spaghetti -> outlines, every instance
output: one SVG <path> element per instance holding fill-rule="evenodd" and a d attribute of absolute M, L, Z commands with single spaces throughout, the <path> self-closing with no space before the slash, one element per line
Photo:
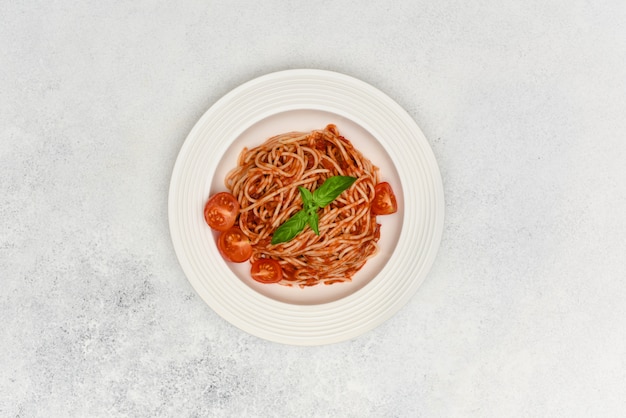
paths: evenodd
<path fill-rule="evenodd" d="M 336 126 L 331 124 L 324 129 L 310 132 L 291 132 L 273 136 L 259 146 L 250 149 L 244 148 L 239 156 L 237 167 L 230 171 L 225 179 L 225 185 L 236 198 L 240 206 L 239 216 L 236 224 L 250 240 L 253 249 L 250 261 L 269 258 L 277 261 L 282 268 L 283 277 L 279 284 L 290 286 L 297 285 L 301 287 L 350 281 L 353 275 L 373 256 L 378 252 L 379 228 L 375 216 L 370 209 L 375 197 L 375 188 L 378 182 L 378 169 L 352 145 L 350 141 L 341 136 Z M 331 203 L 319 211 L 319 236 L 309 227 L 290 241 L 275 245 L 271 244 L 272 233 L 283 223 L 302 208 L 303 204 L 298 187 L 302 186 L 312 192 L 324 183 L 327 178 L 338 175 L 356 177 L 354 184 Z"/>

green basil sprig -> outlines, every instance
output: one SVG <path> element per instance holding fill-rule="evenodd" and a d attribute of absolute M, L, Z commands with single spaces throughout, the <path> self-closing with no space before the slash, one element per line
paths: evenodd
<path fill-rule="evenodd" d="M 312 193 L 307 188 L 299 187 L 300 194 L 303 202 L 303 208 L 277 228 L 272 237 L 271 244 L 275 245 L 289 241 L 299 234 L 305 227 L 308 224 L 315 234 L 319 236 L 319 217 L 317 213 L 318 209 L 324 208 L 338 197 L 341 193 L 349 188 L 357 179 L 349 176 L 331 176 L 323 184 Z"/>

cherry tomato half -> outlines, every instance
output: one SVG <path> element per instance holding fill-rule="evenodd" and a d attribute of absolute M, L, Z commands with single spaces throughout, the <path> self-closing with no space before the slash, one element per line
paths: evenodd
<path fill-rule="evenodd" d="M 204 216 L 207 223 L 212 229 L 219 231 L 226 231 L 234 225 L 241 206 L 232 194 L 225 192 L 221 192 L 212 196 L 206 203 L 204 211 Z"/>
<path fill-rule="evenodd" d="M 385 215 L 395 213 L 397 210 L 397 203 L 395 195 L 389 183 L 385 182 L 380 182 L 375 187 L 375 197 L 371 207 L 372 213 L 379 215 Z"/>
<path fill-rule="evenodd" d="M 243 262 L 249 259 L 252 254 L 252 247 L 250 242 L 246 235 L 237 227 L 233 227 L 223 232 L 219 235 L 217 243 L 218 249 L 223 257 L 228 261 L 239 263 Z"/>
<path fill-rule="evenodd" d="M 281 281 L 283 276 L 282 269 L 280 265 L 276 260 L 270 259 L 258 259 L 252 264 L 251 271 L 251 275 L 253 279 L 259 282 L 264 283 L 276 283 Z"/>

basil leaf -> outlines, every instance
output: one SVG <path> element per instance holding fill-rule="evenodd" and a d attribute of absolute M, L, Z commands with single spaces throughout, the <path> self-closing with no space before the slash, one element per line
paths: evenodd
<path fill-rule="evenodd" d="M 277 228 L 272 237 L 271 244 L 274 245 L 289 241 L 292 239 L 303 230 L 307 223 L 308 217 L 307 213 L 302 209 L 290 218 Z"/>
<path fill-rule="evenodd" d="M 314 207 L 316 206 L 314 202 L 313 195 L 309 190 L 301 186 L 298 187 L 302 199 L 304 208 L 309 208 Z"/>
<path fill-rule="evenodd" d="M 325 207 L 334 200 L 344 191 L 348 189 L 357 179 L 349 176 L 334 176 L 328 178 L 321 186 L 312 193 L 307 189 L 301 186 L 298 187 L 303 203 L 303 208 L 277 228 L 272 237 L 271 244 L 274 245 L 290 241 L 304 229 L 307 223 L 315 233 L 319 237 L 319 217 L 317 213 L 318 209 Z"/>
<path fill-rule="evenodd" d="M 318 227 L 319 222 L 319 218 L 317 213 L 313 213 L 308 216 L 308 224 L 315 233 L 315 234 L 319 236 L 320 235 L 319 230 L 319 225 Z"/>
<path fill-rule="evenodd" d="M 357 180 L 355 177 L 345 176 L 334 176 L 328 178 L 322 185 L 313 192 L 313 200 L 315 204 L 321 208 L 325 207 L 338 197 L 342 192 L 346 190 Z"/>

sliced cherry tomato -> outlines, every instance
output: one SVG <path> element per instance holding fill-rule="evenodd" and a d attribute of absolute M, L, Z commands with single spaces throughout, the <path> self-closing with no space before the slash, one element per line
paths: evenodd
<path fill-rule="evenodd" d="M 281 281 L 283 276 L 282 269 L 280 265 L 276 260 L 270 259 L 258 259 L 252 264 L 251 271 L 251 275 L 253 279 L 259 282 L 264 283 L 276 283 Z"/>
<path fill-rule="evenodd" d="M 206 203 L 204 211 L 204 216 L 207 223 L 211 228 L 220 231 L 225 231 L 232 227 L 235 224 L 238 213 L 239 215 L 240 206 L 236 198 L 232 194 L 225 192 L 221 192 L 212 196 Z"/>
<path fill-rule="evenodd" d="M 223 232 L 219 235 L 217 243 L 218 249 L 224 258 L 229 261 L 239 263 L 248 260 L 252 254 L 252 247 L 250 242 L 246 235 L 237 227 L 233 227 Z"/>
<path fill-rule="evenodd" d="M 389 183 L 385 182 L 380 182 L 375 187 L 375 196 L 371 209 L 374 214 L 379 215 L 385 215 L 395 213 L 397 210 L 397 203 L 395 195 Z"/>

